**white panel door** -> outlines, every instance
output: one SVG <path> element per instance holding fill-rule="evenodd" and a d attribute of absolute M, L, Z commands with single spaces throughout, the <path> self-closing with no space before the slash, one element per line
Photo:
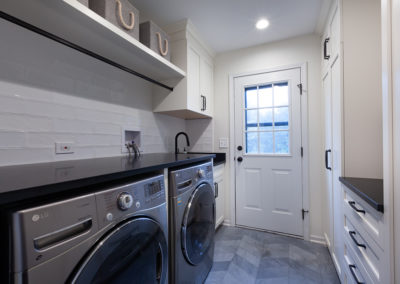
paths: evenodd
<path fill-rule="evenodd" d="M 301 83 L 300 68 L 290 69 L 234 78 L 235 102 L 235 139 L 236 163 L 236 223 L 239 225 L 296 235 L 303 237 L 302 202 L 301 124 L 301 101 L 300 90 L 297 85 Z"/>

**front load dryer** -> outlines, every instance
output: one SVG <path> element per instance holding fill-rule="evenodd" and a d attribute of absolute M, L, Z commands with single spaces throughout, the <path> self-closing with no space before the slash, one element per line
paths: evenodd
<path fill-rule="evenodd" d="M 169 238 L 170 252 L 170 283 L 183 284 L 190 283 L 199 284 L 204 282 L 213 264 L 215 225 L 215 197 L 213 183 L 213 169 L 212 162 L 209 162 L 184 168 L 172 169 L 169 173 L 169 195 L 168 199 L 169 213 L 169 230 L 170 234 Z"/>

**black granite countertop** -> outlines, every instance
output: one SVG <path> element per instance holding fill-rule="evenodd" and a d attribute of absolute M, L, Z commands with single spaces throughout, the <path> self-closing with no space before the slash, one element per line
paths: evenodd
<path fill-rule="evenodd" d="M 52 194 L 64 192 L 70 190 L 131 177 L 135 175 L 148 173 L 164 169 L 207 160 L 216 157 L 212 154 L 177 154 L 161 153 L 159 154 L 145 154 L 138 158 L 131 158 L 127 156 L 122 156 L 77 160 L 62 161 L 36 164 L 32 164 L 0 167 L 0 205 Z"/>
<path fill-rule="evenodd" d="M 383 179 L 356 178 L 352 177 L 340 177 L 339 180 L 351 190 L 355 193 L 375 209 L 380 212 L 384 213 L 383 198 Z"/>
<path fill-rule="evenodd" d="M 213 165 L 216 166 L 222 164 L 224 164 L 226 161 L 226 153 L 220 152 L 189 152 L 189 154 L 214 154 L 215 156 L 215 158 L 213 160 Z"/>

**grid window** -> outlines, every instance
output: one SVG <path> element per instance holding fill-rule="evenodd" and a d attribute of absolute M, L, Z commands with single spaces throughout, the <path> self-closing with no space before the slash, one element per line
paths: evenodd
<path fill-rule="evenodd" d="M 288 82 L 277 83 L 250 87 L 245 88 L 245 106 L 244 110 L 245 124 L 245 137 L 246 153 L 251 154 L 290 154 L 290 110 L 289 87 Z"/>

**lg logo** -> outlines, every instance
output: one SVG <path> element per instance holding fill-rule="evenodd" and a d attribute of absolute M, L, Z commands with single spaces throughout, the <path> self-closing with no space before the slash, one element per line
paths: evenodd
<path fill-rule="evenodd" d="M 47 212 L 43 212 L 39 214 L 34 214 L 32 217 L 32 221 L 35 222 L 40 221 L 38 220 L 43 219 L 49 217 L 49 213 Z"/>

